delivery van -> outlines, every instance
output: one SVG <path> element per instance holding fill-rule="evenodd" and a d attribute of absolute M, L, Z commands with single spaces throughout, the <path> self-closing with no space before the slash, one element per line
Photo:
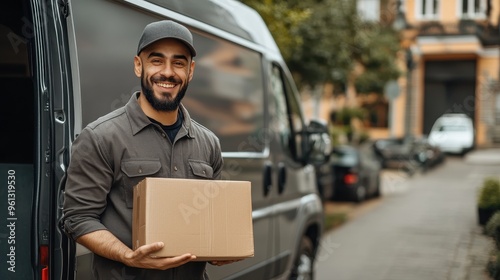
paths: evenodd
<path fill-rule="evenodd" d="M 0 279 L 91 279 L 90 268 L 92 253 L 67 238 L 60 226 L 64 193 L 65 172 L 69 162 L 72 141 L 88 123 L 124 105 L 133 93 L 140 90 L 140 83 L 133 71 L 133 59 L 142 30 L 148 23 L 162 19 L 170 19 L 182 23 L 192 31 L 197 52 L 195 73 L 183 103 L 189 110 L 191 117 L 210 129 L 220 138 L 225 164 L 223 179 L 250 181 L 251 187 L 255 256 L 227 266 L 217 267 L 208 265 L 211 279 L 309 279 L 313 276 L 315 255 L 319 245 L 322 231 L 323 209 L 317 190 L 314 165 L 323 162 L 329 152 L 330 144 L 325 124 L 314 120 L 307 122 L 303 114 L 296 87 L 274 40 L 262 19 L 257 12 L 237 1 L 229 0 L 147 0 L 21 0 L 3 2 L 0 12 L 0 83 L 2 90 L 0 171 L 2 183 L 0 190 L 0 219 L 3 224 L 0 228 Z M 121 272 L 117 272 L 117 279 L 127 279 Z"/>

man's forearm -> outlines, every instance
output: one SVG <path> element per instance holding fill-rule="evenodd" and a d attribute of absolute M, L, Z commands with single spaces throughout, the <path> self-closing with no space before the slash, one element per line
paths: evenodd
<path fill-rule="evenodd" d="M 166 258 L 153 258 L 149 255 L 165 247 L 162 242 L 155 242 L 151 244 L 143 245 L 134 251 L 129 248 L 111 233 L 106 230 L 100 230 L 98 231 L 92 232 L 79 237 L 76 241 L 87 248 L 94 253 L 106 258 L 123 263 L 128 266 L 135 267 L 163 270 L 177 267 L 191 261 L 195 260 L 197 257 L 189 253 L 174 257 Z"/>
<path fill-rule="evenodd" d="M 84 235 L 78 238 L 76 241 L 94 253 L 103 257 L 120 262 L 124 263 L 125 259 L 126 252 L 132 252 L 132 250 L 123 243 L 110 232 L 106 230 L 99 230 Z"/>

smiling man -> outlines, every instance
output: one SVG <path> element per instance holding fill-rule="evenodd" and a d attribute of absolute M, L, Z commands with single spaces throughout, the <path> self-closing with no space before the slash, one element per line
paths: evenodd
<path fill-rule="evenodd" d="M 208 279 L 205 269 L 206 262 L 193 262 L 197 257 L 188 253 L 172 258 L 152 258 L 151 254 L 165 246 L 161 242 L 145 245 L 133 251 L 131 238 L 133 195 L 133 186 L 146 177 L 160 177 L 206 179 L 220 179 L 223 163 L 219 140 L 213 133 L 193 120 L 181 102 L 193 77 L 195 66 L 194 58 L 196 54 L 191 33 L 186 27 L 172 21 L 165 20 L 146 25 L 140 40 L 134 62 L 134 71 L 141 83 L 141 91 L 134 94 L 126 105 L 91 123 L 84 129 L 73 143 L 71 161 L 68 169 L 62 222 L 67 235 L 94 252 L 93 271 L 95 279 L 112 279 L 123 277 L 130 279 Z M 217 266 L 230 262 L 212 262 Z M 207 172 L 196 172 L 203 169 Z"/>

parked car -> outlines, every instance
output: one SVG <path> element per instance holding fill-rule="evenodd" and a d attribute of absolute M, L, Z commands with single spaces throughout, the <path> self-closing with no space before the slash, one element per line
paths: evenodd
<path fill-rule="evenodd" d="M 420 169 L 426 170 L 439 164 L 445 159 L 444 153 L 436 146 L 431 144 L 426 137 L 421 137 L 417 138 L 413 137 L 402 137 L 396 138 L 379 139 L 374 141 L 373 148 L 375 154 L 383 168 L 400 168 L 411 174 Z"/>
<path fill-rule="evenodd" d="M 413 148 L 415 160 L 424 172 L 442 163 L 446 159 L 445 154 L 439 147 L 430 143 L 427 137 L 421 137 L 413 140 Z"/>
<path fill-rule="evenodd" d="M 373 151 L 370 144 L 364 144 L 358 147 L 347 145 L 338 146 L 333 149 L 329 162 L 334 176 L 333 193 L 333 198 L 338 199 L 345 199 L 357 202 L 361 202 L 370 197 L 377 197 L 381 195 L 380 181 L 382 168 Z"/>
<path fill-rule="evenodd" d="M 398 168 L 410 161 L 414 159 L 413 147 L 412 146 L 412 141 L 408 141 L 404 138 L 389 138 L 385 139 L 379 139 L 374 142 L 373 147 L 374 152 L 376 156 L 380 162 L 383 168 Z"/>
<path fill-rule="evenodd" d="M 429 134 L 429 141 L 432 145 L 436 145 L 444 152 L 454 154 L 459 154 L 463 155 L 474 148 L 475 129 L 471 118 L 465 114 L 461 113 L 449 113 L 443 115 L 436 120 Z"/>

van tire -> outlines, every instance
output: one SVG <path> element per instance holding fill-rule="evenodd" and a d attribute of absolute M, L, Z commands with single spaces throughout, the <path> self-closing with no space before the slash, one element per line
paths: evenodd
<path fill-rule="evenodd" d="M 309 237 L 303 236 L 301 240 L 300 247 L 291 272 L 290 280 L 310 280 L 314 279 L 314 249 L 312 241 Z"/>

